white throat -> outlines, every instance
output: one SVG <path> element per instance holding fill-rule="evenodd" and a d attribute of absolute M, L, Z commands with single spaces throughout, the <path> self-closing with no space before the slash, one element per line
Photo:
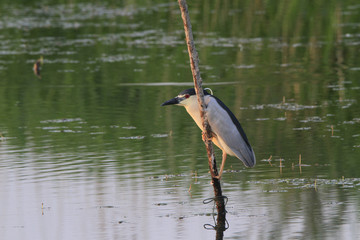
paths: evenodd
<path fill-rule="evenodd" d="M 202 120 L 200 116 L 200 111 L 199 106 L 196 95 L 192 95 L 187 99 L 183 101 L 181 105 L 185 107 L 185 108 L 189 114 L 194 120 L 200 129 L 203 130 L 202 124 Z M 210 96 L 204 96 L 204 100 L 206 105 L 208 104 L 210 100 Z"/>

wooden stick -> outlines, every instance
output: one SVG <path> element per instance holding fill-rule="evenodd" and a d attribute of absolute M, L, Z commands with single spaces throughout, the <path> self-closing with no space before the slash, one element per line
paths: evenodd
<path fill-rule="evenodd" d="M 203 130 L 204 142 L 206 146 L 208 158 L 209 167 L 212 179 L 213 188 L 214 188 L 215 197 L 218 213 L 222 213 L 222 215 L 225 215 L 225 211 L 224 200 L 222 197 L 222 193 L 221 189 L 220 182 L 216 177 L 218 174 L 215 157 L 211 140 L 212 134 L 210 125 L 209 125 L 206 113 L 206 106 L 204 100 L 204 96 L 202 86 L 202 80 L 200 75 L 199 66 L 199 61 L 197 52 L 195 48 L 189 14 L 187 5 L 186 0 L 178 0 L 179 5 L 183 22 L 186 39 L 187 46 L 190 60 L 190 64 L 193 77 L 195 90 L 196 92 L 200 110 L 200 114 L 202 119 Z"/>
<path fill-rule="evenodd" d="M 272 166 L 271 162 L 272 156 L 271 154 L 268 160 L 269 163 L 272 168 Z"/>

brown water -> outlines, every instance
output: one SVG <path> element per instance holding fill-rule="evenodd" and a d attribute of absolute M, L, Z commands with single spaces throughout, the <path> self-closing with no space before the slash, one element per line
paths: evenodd
<path fill-rule="evenodd" d="M 213 224 L 213 204 L 203 204 L 204 200 L 213 196 L 205 150 L 200 131 L 182 107 L 160 107 L 161 103 L 192 85 L 184 34 L 177 3 L 137 1 L 115 3 L 111 1 L 64 2 L 50 1 L 4 1 L 0 8 L 0 239 L 215 239 L 217 232 L 203 228 L 205 224 Z M 200 67 L 205 84 L 231 109 L 241 122 L 256 153 L 257 163 L 256 168 L 246 169 L 238 159 L 229 156 L 222 179 L 223 194 L 228 197 L 227 210 L 228 229 L 224 233 L 224 239 L 360 239 L 360 119 L 359 4 L 355 1 L 328 2 L 278 1 L 203 1 L 189 4 L 194 33 L 201 63 Z M 42 55 L 44 60 L 40 78 L 33 74 L 32 66 Z"/>

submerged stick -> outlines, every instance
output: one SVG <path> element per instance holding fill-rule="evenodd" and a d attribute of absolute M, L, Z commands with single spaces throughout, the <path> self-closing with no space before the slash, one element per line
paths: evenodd
<path fill-rule="evenodd" d="M 218 174 L 215 157 L 211 140 L 212 134 L 210 125 L 209 125 L 206 113 L 206 105 L 204 101 L 204 95 L 202 87 L 202 80 L 200 75 L 198 54 L 195 48 L 190 20 L 186 0 L 178 0 L 179 5 L 183 22 L 186 39 L 187 46 L 190 60 L 190 64 L 193 77 L 195 90 L 197 95 L 197 99 L 199 104 L 201 119 L 202 117 L 203 132 L 204 142 L 206 146 L 208 158 L 209 167 L 212 179 L 218 213 L 223 213 L 218 215 L 223 215 L 225 219 L 225 209 L 224 200 L 222 197 L 222 193 L 219 179 L 217 178 Z"/>

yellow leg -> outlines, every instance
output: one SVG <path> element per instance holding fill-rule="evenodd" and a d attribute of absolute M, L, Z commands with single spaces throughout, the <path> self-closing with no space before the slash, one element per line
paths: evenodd
<path fill-rule="evenodd" d="M 215 177 L 220 180 L 222 175 L 222 174 L 225 164 L 227 156 L 227 155 L 224 150 L 222 153 L 222 163 L 220 169 L 219 175 Z M 205 137 L 204 134 L 206 133 L 202 133 L 202 140 L 205 141 Z M 213 137 L 210 139 L 212 142 Z"/>
<path fill-rule="evenodd" d="M 217 177 L 220 181 L 222 175 L 226 160 L 227 156 L 226 152 L 224 150 L 222 153 L 222 161 L 219 174 Z"/>

